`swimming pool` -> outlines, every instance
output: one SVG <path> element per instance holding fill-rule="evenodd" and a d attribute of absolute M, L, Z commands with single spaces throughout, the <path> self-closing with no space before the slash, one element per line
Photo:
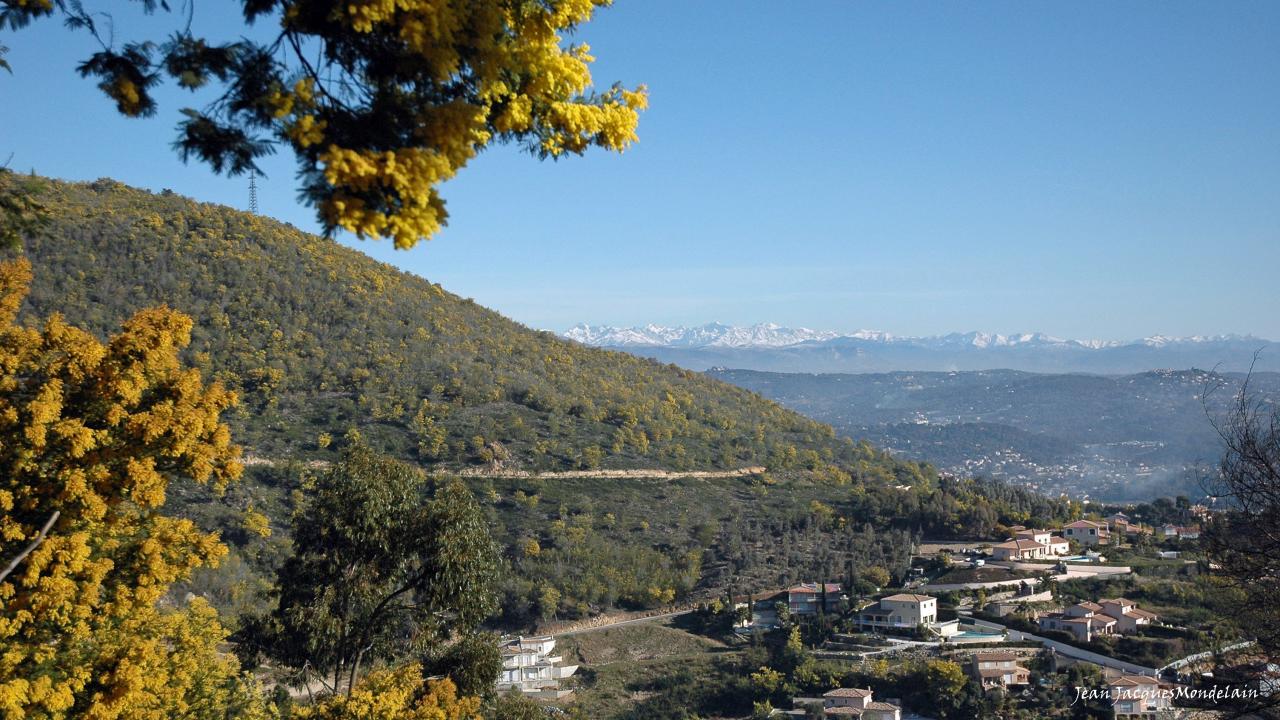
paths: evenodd
<path fill-rule="evenodd" d="M 1000 640 L 1005 637 L 1005 633 L 986 633 L 971 631 L 962 631 L 949 637 L 949 639 L 988 640 Z"/>

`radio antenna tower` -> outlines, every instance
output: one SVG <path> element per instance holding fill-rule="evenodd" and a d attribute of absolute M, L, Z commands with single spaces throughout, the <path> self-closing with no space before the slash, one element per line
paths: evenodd
<path fill-rule="evenodd" d="M 249 183 L 249 213 L 258 214 L 259 210 L 258 198 L 257 196 L 256 171 L 251 171 Z"/>

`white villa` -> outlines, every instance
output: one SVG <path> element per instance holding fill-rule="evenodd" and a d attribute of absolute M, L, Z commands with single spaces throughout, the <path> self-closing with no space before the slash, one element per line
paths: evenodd
<path fill-rule="evenodd" d="M 939 623 L 937 617 L 937 601 L 934 597 L 909 593 L 888 596 L 871 605 L 862 608 L 858 614 L 858 624 L 861 629 L 910 629 L 923 626 L 936 633 L 945 637 L 959 632 L 958 619 Z"/>
<path fill-rule="evenodd" d="M 865 720 L 900 720 L 900 708 L 893 704 L 874 701 L 870 688 L 838 688 L 823 694 L 823 711 L 825 717 L 856 717 Z"/>
<path fill-rule="evenodd" d="M 1030 540 L 1041 545 L 1048 547 L 1051 554 L 1067 554 L 1068 550 L 1068 544 L 1065 539 L 1052 535 L 1051 531 L 1047 530 L 1023 529 L 1016 532 L 1014 538 L 1021 540 Z"/>
<path fill-rule="evenodd" d="M 572 676 L 579 666 L 558 666 L 563 657 L 551 654 L 555 647 L 555 638 L 548 636 L 538 637 L 520 637 L 505 641 L 501 647 L 503 666 L 496 687 L 499 692 L 515 689 L 527 695 L 543 699 L 559 699 L 571 695 L 572 691 L 559 688 L 559 681 Z"/>
<path fill-rule="evenodd" d="M 994 560 L 1003 561 L 1032 560 L 1053 558 L 1069 554 L 1069 544 L 1066 539 L 1052 535 L 1048 530 L 1027 529 L 1015 527 L 1015 536 L 1006 542 L 992 546 L 992 552 Z"/>

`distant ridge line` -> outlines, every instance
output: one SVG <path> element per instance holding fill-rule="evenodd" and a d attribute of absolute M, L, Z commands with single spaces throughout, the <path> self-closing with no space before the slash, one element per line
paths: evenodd
<path fill-rule="evenodd" d="M 464 477 L 481 477 L 505 479 L 568 479 L 591 478 L 636 479 L 678 479 L 682 478 L 703 479 L 726 479 L 757 476 L 768 472 L 765 466 L 749 466 L 730 470 L 704 470 L 682 471 L 633 469 L 619 470 L 586 470 L 533 472 L 517 470 L 497 470 L 486 468 L 465 468 L 455 473 Z"/>
<path fill-rule="evenodd" d="M 1059 347 L 1083 350 L 1100 350 L 1138 346 L 1160 348 L 1172 345 L 1188 345 L 1238 341 L 1254 341 L 1270 345 L 1272 341 L 1252 335 L 1228 334 L 1176 337 L 1157 334 L 1134 340 L 1066 339 L 1039 332 L 1002 334 L 973 331 L 923 336 L 896 335 L 888 332 L 869 330 L 843 332 L 802 327 L 792 328 L 770 323 L 740 326 L 711 323 L 699 326 L 661 326 L 653 324 L 627 327 L 580 323 L 560 334 L 566 338 L 587 345 L 610 347 L 642 347 L 744 349 L 776 349 L 844 341 L 857 341 L 887 345 L 987 349 L 1027 347 Z"/>

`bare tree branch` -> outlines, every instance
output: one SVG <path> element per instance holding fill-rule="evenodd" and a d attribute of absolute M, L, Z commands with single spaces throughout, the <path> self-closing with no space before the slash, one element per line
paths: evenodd
<path fill-rule="evenodd" d="M 0 572 L 0 581 L 2 581 L 10 575 L 26 557 L 32 553 L 45 539 L 48 533 L 60 516 L 60 510 L 54 512 L 45 523 L 37 537 L 16 557 Z"/>

